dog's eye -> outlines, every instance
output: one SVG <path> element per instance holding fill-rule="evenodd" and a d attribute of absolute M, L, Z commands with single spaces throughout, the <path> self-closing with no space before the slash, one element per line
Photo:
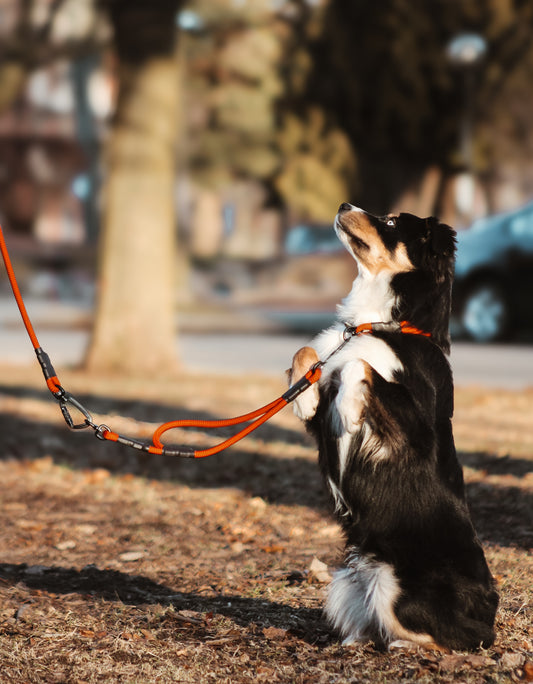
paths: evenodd
<path fill-rule="evenodd" d="M 394 218 L 390 218 L 386 221 L 386 225 L 390 227 L 394 227 L 396 224 L 396 222 Z"/>

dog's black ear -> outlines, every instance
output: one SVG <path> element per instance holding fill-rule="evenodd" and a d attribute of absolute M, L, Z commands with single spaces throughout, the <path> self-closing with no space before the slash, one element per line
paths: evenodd
<path fill-rule="evenodd" d="M 455 237 L 456 233 L 447 225 L 439 222 L 437 218 L 431 217 L 425 220 L 430 233 L 430 243 L 433 251 L 437 254 L 445 256 L 449 256 L 453 255 L 455 248 Z"/>

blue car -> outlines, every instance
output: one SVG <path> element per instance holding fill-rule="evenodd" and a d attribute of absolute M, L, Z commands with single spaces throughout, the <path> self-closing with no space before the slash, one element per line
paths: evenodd
<path fill-rule="evenodd" d="M 453 295 L 453 314 L 462 331 L 469 337 L 478 342 L 491 342 L 506 338 L 516 331 L 525 329 L 533 325 L 533 202 L 517 210 L 476 220 L 470 229 L 458 232 L 457 254 Z"/>

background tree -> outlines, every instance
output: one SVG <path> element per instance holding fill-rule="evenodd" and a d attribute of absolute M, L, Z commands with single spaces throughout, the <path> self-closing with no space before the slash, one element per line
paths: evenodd
<path fill-rule="evenodd" d="M 10 7 L 4 8 L 3 21 L 10 12 L 16 17 L 10 31 L 0 40 L 0 113 L 12 105 L 25 86 L 28 75 L 34 70 L 61 58 L 73 60 L 88 55 L 98 53 L 107 42 L 108 37 L 102 17 L 94 8 L 91 0 L 87 3 L 86 21 L 76 27 L 70 27 L 66 33 L 62 25 L 62 18 L 67 11 L 70 0 L 52 0 L 47 8 L 41 7 L 41 12 L 37 11 L 36 3 L 31 0 L 21 0 Z"/>
<path fill-rule="evenodd" d="M 119 65 L 118 71 L 119 91 L 116 111 L 105 155 L 106 179 L 100 244 L 98 301 L 92 339 L 87 358 L 87 366 L 89 370 L 144 374 L 173 372 L 177 367 L 175 315 L 176 230 L 174 201 L 176 150 L 179 129 L 178 110 L 180 96 L 176 42 L 176 13 L 180 5 L 179 0 L 160 0 L 150 3 L 139 0 L 110 0 L 109 7 Z"/>
<path fill-rule="evenodd" d="M 531 103 L 533 98 L 529 76 L 533 47 L 529 38 L 533 25 L 533 5 L 523 0 L 491 0 L 485 3 L 450 3 L 443 0 L 428 3 L 424 0 L 384 0 L 378 4 L 369 0 L 355 0 L 349 3 L 333 0 L 327 6 L 321 35 L 311 46 L 314 67 L 308 83 L 306 99 L 317 102 L 327 112 L 334 112 L 357 152 L 360 174 L 352 196 L 371 208 L 382 211 L 391 206 L 402 192 L 433 166 L 443 171 L 443 185 L 447 175 L 456 172 L 463 162 L 458 155 L 459 130 L 466 105 L 463 74 L 452 66 L 445 52 L 452 37 L 463 32 L 479 32 L 488 42 L 488 54 L 478 68 L 473 86 L 474 146 L 474 170 L 486 176 L 502 161 L 502 151 L 512 145 L 517 156 L 524 137 L 519 130 L 510 130 L 507 103 L 512 98 L 517 129 L 524 123 L 524 112 L 519 113 L 520 101 Z"/>
<path fill-rule="evenodd" d="M 225 252 L 239 257 L 248 238 L 248 256 L 253 254 L 253 245 L 259 245 L 265 236 L 264 216 L 267 210 L 277 211 L 279 219 L 329 222 L 337 206 L 347 195 L 354 168 L 354 153 L 349 141 L 336 124 L 335 116 L 322 114 L 320 106 L 308 107 L 302 97 L 312 64 L 308 50 L 309 37 L 317 33 L 320 24 L 321 10 L 306 2 L 281 3 L 274 8 L 268 0 L 244 4 L 237 9 L 229 0 L 210 2 L 197 1 L 191 5 L 202 19 L 202 29 L 187 39 L 187 99 L 189 132 L 186 168 L 195 183 L 196 218 L 202 232 L 220 222 L 221 204 L 237 205 L 233 234 L 225 242 Z M 220 243 L 214 239 L 206 243 L 211 255 L 203 252 L 202 256 L 214 256 Z M 255 213 L 242 211 L 248 205 L 253 205 Z"/>

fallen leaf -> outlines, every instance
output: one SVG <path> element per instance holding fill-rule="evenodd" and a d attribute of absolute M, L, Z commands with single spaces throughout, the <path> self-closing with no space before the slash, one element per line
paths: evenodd
<path fill-rule="evenodd" d="M 287 638 L 288 630 L 280 628 L 275 627 L 271 626 L 273 627 L 268 627 L 263 629 L 263 635 L 268 639 L 282 639 Z"/>
<path fill-rule="evenodd" d="M 90 630 L 80 629 L 79 632 L 78 632 L 80 636 L 88 638 L 94 638 L 95 634 L 96 633 L 92 630 Z"/>
<path fill-rule="evenodd" d="M 61 551 L 73 549 L 76 547 L 76 542 L 75 542 L 71 540 L 66 540 L 55 545 L 56 549 Z"/>
<path fill-rule="evenodd" d="M 496 662 L 487 656 L 472 654 L 465 655 L 457 654 L 451 654 L 443 657 L 440 662 L 439 665 L 442 670 L 449 671 L 454 671 L 460 669 L 465 666 L 470 667 L 475 669 L 490 666 L 495 666 Z"/>
<path fill-rule="evenodd" d="M 533 661 L 526 661 L 523 667 L 525 681 L 533 681 Z"/>
<path fill-rule="evenodd" d="M 145 556 L 143 551 L 128 551 L 130 552 L 125 552 L 119 555 L 119 559 L 124 562 L 133 562 L 141 559 Z"/>
<path fill-rule="evenodd" d="M 491 658 L 487 656 L 474 654 L 471 654 L 466 657 L 467 664 L 474 668 L 478 668 L 494 666 L 496 665 L 496 662 Z"/>
<path fill-rule="evenodd" d="M 453 655 L 447 655 L 441 659 L 439 665 L 441 670 L 450 672 L 460 668 L 465 665 L 466 657 L 467 656 L 463 655 L 451 654 Z"/>
<path fill-rule="evenodd" d="M 267 509 L 268 505 L 265 500 L 260 497 L 253 497 L 248 503 L 249 506 L 254 509 L 257 513 L 261 513 Z"/>
<path fill-rule="evenodd" d="M 267 553 L 278 553 L 283 552 L 285 551 L 285 547 L 278 545 L 270 545 L 272 546 L 267 546 L 262 548 L 261 550 Z"/>
<path fill-rule="evenodd" d="M 514 669 L 518 668 L 522 666 L 525 660 L 525 655 L 518 653 L 506 652 L 502 656 L 499 662 L 502 668 L 508 669 Z"/>
<path fill-rule="evenodd" d="M 315 581 L 319 583 L 329 583 L 332 579 L 331 575 L 328 570 L 328 566 L 317 558 L 314 557 L 309 567 L 309 579 Z"/>
<path fill-rule="evenodd" d="M 173 614 L 176 620 L 196 625 L 201 625 L 202 621 L 199 614 L 192 611 L 184 610 Z"/>
<path fill-rule="evenodd" d="M 236 638 L 234 637 L 224 637 L 222 638 L 214 639 L 206 641 L 205 640 L 205 644 L 217 648 L 235 642 Z"/>

